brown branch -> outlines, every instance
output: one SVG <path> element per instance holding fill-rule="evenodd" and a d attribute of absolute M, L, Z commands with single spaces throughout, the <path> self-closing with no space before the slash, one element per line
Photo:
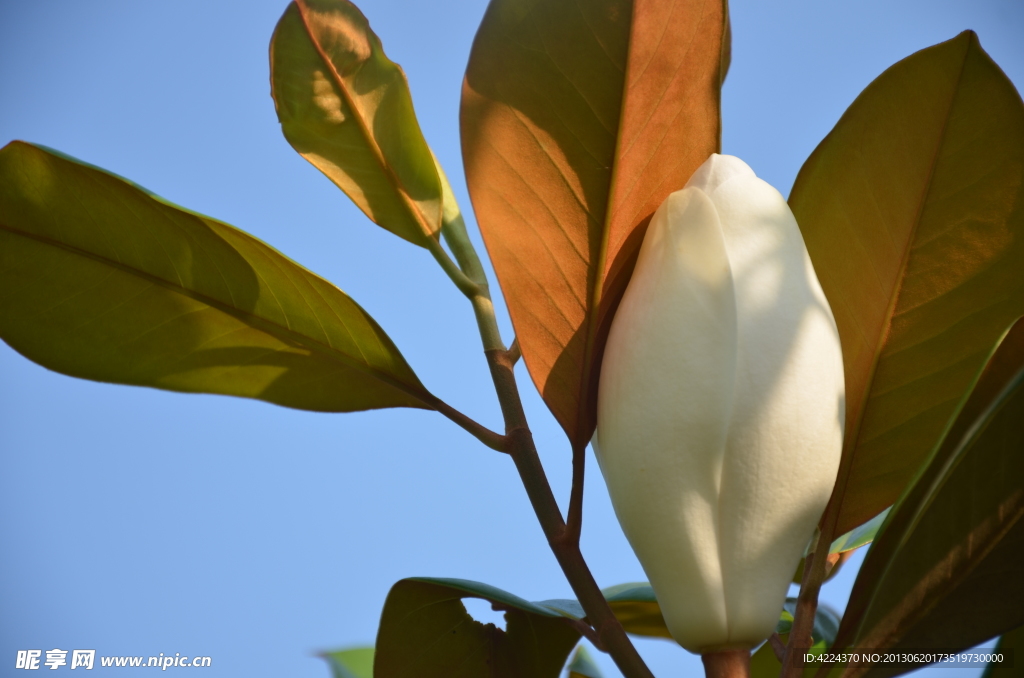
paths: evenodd
<path fill-rule="evenodd" d="M 522 356 L 521 349 L 518 341 L 518 337 L 514 337 L 513 341 L 507 352 L 508 359 L 511 365 L 514 366 Z"/>
<path fill-rule="evenodd" d="M 590 625 L 583 621 L 569 618 L 564 618 L 567 623 L 578 631 L 585 637 L 600 651 L 607 653 L 607 649 L 604 645 L 594 629 Z"/>
<path fill-rule="evenodd" d="M 593 628 L 600 643 L 612 657 L 618 667 L 627 678 L 654 678 L 652 674 L 629 639 L 598 586 L 583 557 L 577 542 L 566 539 L 567 528 L 541 463 L 526 419 L 508 352 L 503 350 L 489 350 L 485 352 L 505 420 L 508 448 L 549 545 L 587 616 L 587 620 Z"/>
<path fill-rule="evenodd" d="M 783 661 L 780 678 L 801 678 L 803 670 L 798 659 L 801 653 L 812 646 L 812 630 L 818 602 L 818 596 L 825 577 L 834 524 L 834 520 L 831 525 L 826 524 L 817 534 L 817 539 L 812 553 L 806 557 L 804 571 L 793 622 Z"/>
<path fill-rule="evenodd" d="M 586 614 L 594 635 L 591 639 L 595 646 L 609 653 L 625 678 L 654 678 L 629 639 L 599 588 L 580 551 L 578 539 L 566 538 L 570 534 L 546 477 L 530 432 L 516 382 L 513 367 L 521 356 L 518 340 L 506 351 L 501 339 L 483 268 L 466 232 L 461 216 L 444 224 L 442 232 L 461 270 L 475 287 L 470 287 L 439 258 L 440 263 L 472 303 L 485 353 L 505 423 L 505 436 L 499 436 L 449 407 L 436 408 L 492 448 L 510 453 L 549 545 Z M 570 510 L 575 526 L 581 524 L 582 486 L 582 465 L 574 462 L 574 487 L 570 505 L 577 505 L 576 511 Z"/>
<path fill-rule="evenodd" d="M 437 411 L 461 427 L 479 440 L 488 447 L 494 450 L 507 453 L 508 441 L 506 437 L 486 427 L 439 399 L 435 399 L 428 403 Z"/>
<path fill-rule="evenodd" d="M 579 545 L 581 534 L 585 472 L 586 450 L 585 446 L 580 446 L 573 449 L 572 472 L 572 483 L 568 513 L 566 538 Z"/>

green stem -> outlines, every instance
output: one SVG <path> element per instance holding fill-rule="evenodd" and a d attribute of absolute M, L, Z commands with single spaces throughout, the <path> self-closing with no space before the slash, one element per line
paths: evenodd
<path fill-rule="evenodd" d="M 461 270 L 444 249 L 437 238 L 427 237 L 428 249 L 445 272 L 463 294 L 471 298 L 480 292 L 477 285 Z"/>

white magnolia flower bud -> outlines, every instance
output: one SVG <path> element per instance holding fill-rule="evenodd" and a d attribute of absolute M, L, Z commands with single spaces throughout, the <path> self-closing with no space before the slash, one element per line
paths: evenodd
<path fill-rule="evenodd" d="M 631 280 L 613 322 L 601 370 L 595 448 L 620 523 L 653 586 L 672 636 L 693 653 L 755 646 L 774 631 L 792 575 L 829 497 L 838 470 L 844 426 L 844 372 L 836 323 L 814 272 L 794 217 L 783 197 L 736 157 L 713 154 L 697 171 L 683 189 L 667 197 L 651 221 Z"/>

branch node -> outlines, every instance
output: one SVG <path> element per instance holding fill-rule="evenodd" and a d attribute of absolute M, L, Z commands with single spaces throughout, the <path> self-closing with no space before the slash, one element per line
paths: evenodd
<path fill-rule="evenodd" d="M 566 621 L 575 628 L 600 651 L 607 653 L 607 647 L 593 627 L 581 620 L 566 618 Z"/>
<path fill-rule="evenodd" d="M 521 350 L 517 335 L 513 340 L 512 344 L 506 352 L 506 358 L 510 366 L 514 366 L 522 356 Z"/>

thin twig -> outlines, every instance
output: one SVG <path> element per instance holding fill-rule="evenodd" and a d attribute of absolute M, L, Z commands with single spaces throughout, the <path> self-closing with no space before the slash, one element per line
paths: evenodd
<path fill-rule="evenodd" d="M 488 447 L 499 452 L 508 453 L 508 438 L 484 426 L 437 398 L 436 402 L 431 403 L 436 410 L 468 432 Z"/>
<path fill-rule="evenodd" d="M 574 543 L 579 544 L 581 534 L 585 473 L 586 449 L 584 445 L 573 448 L 573 461 L 572 484 L 568 512 L 566 537 Z"/>
<path fill-rule="evenodd" d="M 454 275 L 445 264 L 451 262 L 443 248 L 437 245 L 444 258 L 435 252 L 435 256 L 455 283 L 471 301 L 505 425 L 505 432 L 500 447 L 512 457 L 530 501 L 554 555 L 586 614 L 594 635 L 594 645 L 607 651 L 626 678 L 654 678 L 629 639 L 597 584 L 579 548 L 578 539 L 566 538 L 570 533 L 560 511 L 538 455 L 525 414 L 513 369 L 521 354 L 515 341 L 511 350 L 506 350 L 501 340 L 484 270 L 468 236 L 460 213 L 449 204 L 442 233 L 459 266 L 461 275 Z M 579 475 L 579 490 L 574 484 L 575 504 L 582 504 L 582 466 L 578 472 L 574 461 L 574 478 Z M 483 431 L 467 428 L 467 422 L 454 420 L 479 438 Z M 451 419 L 451 412 L 442 412 Z"/>
<path fill-rule="evenodd" d="M 628 638 L 593 577 L 583 557 L 578 544 L 566 539 L 567 528 L 543 469 L 527 423 L 512 368 L 505 351 L 492 350 L 485 352 L 506 421 L 506 434 L 509 439 L 509 450 L 539 521 L 551 548 L 598 637 L 624 675 L 630 678 L 654 678 Z"/>
<path fill-rule="evenodd" d="M 609 651 L 604 646 L 601 640 L 594 629 L 588 624 L 580 620 L 566 618 L 566 621 L 575 628 L 595 646 L 599 651 L 605 652 Z"/>
<path fill-rule="evenodd" d="M 804 671 L 797 660 L 801 653 L 812 646 L 812 632 L 821 584 L 824 580 L 828 554 L 832 539 L 831 530 L 818 529 L 815 534 L 815 540 L 810 554 L 806 557 L 803 577 L 794 615 L 794 619 L 784 657 L 781 678 L 799 678 Z"/>
<path fill-rule="evenodd" d="M 786 646 L 782 641 L 778 633 L 774 631 L 769 638 L 768 642 L 776 657 L 780 663 L 783 661 L 785 653 Z"/>

